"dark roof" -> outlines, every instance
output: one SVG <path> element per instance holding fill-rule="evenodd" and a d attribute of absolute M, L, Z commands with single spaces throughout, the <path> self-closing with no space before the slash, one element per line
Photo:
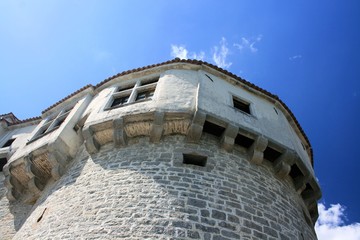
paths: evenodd
<path fill-rule="evenodd" d="M 134 69 L 121 72 L 106 79 L 94 86 L 90 84 L 85 86 L 64 98 L 49 107 L 42 112 L 43 114 L 80 92 L 86 89 L 91 87 L 98 88 L 115 78 L 136 72 L 139 72 L 144 70 L 153 68 L 169 64 L 176 63 L 184 63 L 198 65 L 204 65 L 209 67 L 230 77 L 235 79 L 240 82 L 262 93 L 279 102 L 286 110 L 290 115 L 294 121 L 297 127 L 304 137 L 306 141 L 309 146 L 311 162 L 313 165 L 313 151 L 309 140 L 296 118 L 292 112 L 288 107 L 278 96 L 271 93 L 263 89 L 228 71 L 206 62 L 197 60 L 183 59 L 175 58 L 175 59 L 160 63 L 146 66 L 139 68 Z M 20 121 L 19 123 L 40 119 L 40 117 L 32 118 Z"/>

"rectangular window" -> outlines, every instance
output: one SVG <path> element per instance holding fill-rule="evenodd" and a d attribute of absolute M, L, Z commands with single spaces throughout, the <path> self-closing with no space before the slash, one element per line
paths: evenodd
<path fill-rule="evenodd" d="M 3 170 L 4 165 L 7 163 L 7 158 L 0 158 L 0 172 L 4 171 Z"/>
<path fill-rule="evenodd" d="M 123 105 L 127 103 L 129 99 L 129 96 L 125 96 L 121 97 L 118 97 L 114 99 L 111 105 L 111 107 L 119 106 Z"/>
<path fill-rule="evenodd" d="M 3 148 L 11 146 L 12 143 L 14 142 L 15 138 L 11 139 L 10 139 L 1 147 Z"/>
<path fill-rule="evenodd" d="M 40 138 L 48 133 L 53 131 L 59 128 L 71 111 L 72 108 L 66 108 L 62 110 L 58 113 L 58 114 L 48 119 L 38 131 L 30 141 L 30 142 Z"/>
<path fill-rule="evenodd" d="M 153 96 L 154 92 L 155 89 L 151 89 L 149 90 L 145 90 L 141 92 L 138 93 L 135 101 L 146 100 L 144 99 L 149 99 Z"/>
<path fill-rule="evenodd" d="M 141 80 L 137 81 L 135 85 L 127 85 L 118 87 L 118 89 L 114 92 L 112 96 L 111 101 L 108 105 L 107 109 L 111 109 L 119 107 L 124 106 L 131 103 L 149 100 L 151 100 L 153 97 L 157 84 L 159 78 L 157 77 L 158 78 L 153 78 L 145 80 Z"/>
<path fill-rule="evenodd" d="M 234 108 L 235 108 L 246 113 L 251 114 L 250 107 L 250 103 L 248 103 L 244 101 L 237 98 L 233 97 L 233 104 Z"/>

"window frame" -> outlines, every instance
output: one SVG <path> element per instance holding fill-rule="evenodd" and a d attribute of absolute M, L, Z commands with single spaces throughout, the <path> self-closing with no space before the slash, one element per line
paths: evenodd
<path fill-rule="evenodd" d="M 153 99 L 159 79 L 159 75 L 154 77 L 145 79 L 140 79 L 135 82 L 135 84 L 126 84 L 117 86 L 113 92 L 111 96 L 104 109 L 105 110 L 110 110 L 130 105 L 134 103 L 149 101 Z M 123 97 L 128 97 L 128 99 L 126 103 L 125 103 L 114 105 L 113 104 L 116 99 L 125 98 Z M 148 92 L 146 93 L 152 92 L 151 96 L 146 96 L 145 98 L 141 99 L 137 99 L 138 95 L 145 92 Z"/>
<path fill-rule="evenodd" d="M 231 96 L 231 102 L 232 106 L 234 109 L 250 116 L 255 116 L 254 113 L 253 107 L 251 102 L 244 99 L 233 94 Z M 239 102 L 240 104 L 247 105 L 248 111 L 249 112 L 242 110 L 244 109 L 239 108 L 235 106 L 235 102 Z"/>
<path fill-rule="evenodd" d="M 11 146 L 16 139 L 17 138 L 9 138 L 0 148 L 6 148 L 11 147 Z"/>
<path fill-rule="evenodd" d="M 74 106 L 70 107 L 67 107 L 62 109 L 59 113 L 49 116 L 46 120 L 33 136 L 28 143 L 35 141 L 52 132 L 59 128 L 63 124 L 70 113 Z"/>

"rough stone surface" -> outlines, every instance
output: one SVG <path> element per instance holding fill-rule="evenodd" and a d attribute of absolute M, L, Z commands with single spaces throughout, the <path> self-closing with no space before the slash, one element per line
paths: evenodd
<path fill-rule="evenodd" d="M 4 207 L 8 202 L 4 194 L 4 187 L 0 185 L 0 220 L 13 223 L 1 228 L 1 238 L 10 239 L 15 232 L 14 239 L 109 239 L 114 238 L 137 239 L 266 239 L 286 237 L 299 240 L 302 232 L 304 239 L 317 239 L 312 227 L 307 224 L 302 212 L 301 200 L 295 190 L 290 179 L 281 180 L 276 178 L 272 168 L 265 165 L 253 165 L 240 152 L 229 153 L 219 147 L 218 142 L 205 134 L 198 144 L 186 143 L 184 136 L 166 136 L 158 143 L 151 143 L 147 137 L 130 139 L 127 146 L 115 149 L 111 143 L 104 146 L 95 154 L 88 156 L 83 145 L 63 176 L 56 182 L 48 185 L 32 209 L 24 207 L 20 214 L 8 213 L 5 209 L 14 209 L 21 211 L 16 202 L 9 208 Z M 185 150 L 195 152 L 212 152 L 206 162 L 211 168 L 179 163 L 178 156 Z M 14 224 L 14 215 L 19 218 Z M 7 226 L 14 226 L 9 230 Z"/>

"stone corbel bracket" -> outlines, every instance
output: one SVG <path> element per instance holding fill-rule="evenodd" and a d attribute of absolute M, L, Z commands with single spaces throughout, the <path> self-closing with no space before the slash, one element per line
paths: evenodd
<path fill-rule="evenodd" d="M 268 144 L 268 139 L 261 135 L 260 135 L 258 136 L 257 136 L 254 142 L 250 148 L 248 149 L 248 153 L 251 164 L 252 163 L 259 165 L 263 162 L 264 156 L 264 152 Z"/>
<path fill-rule="evenodd" d="M 86 149 L 90 154 L 94 154 L 94 153 L 98 152 L 101 146 L 100 145 L 94 137 L 94 132 L 91 127 L 92 126 L 87 126 L 83 129 L 82 134 L 83 136 Z"/>
<path fill-rule="evenodd" d="M 280 179 L 284 179 L 289 174 L 291 170 L 291 166 L 294 164 L 295 160 L 296 154 L 294 151 L 290 150 L 287 149 L 274 163 L 274 169 L 275 173 Z"/>
<path fill-rule="evenodd" d="M 187 136 L 187 141 L 195 143 L 199 141 L 202 135 L 203 129 L 204 124 L 206 119 L 206 113 L 200 111 L 196 111 L 194 114 L 194 116 L 191 124 L 188 131 Z"/>
<path fill-rule="evenodd" d="M 5 177 L 5 181 L 8 191 L 7 196 L 10 202 L 11 201 L 22 199 L 27 203 L 32 204 L 38 199 L 46 185 L 51 178 L 58 180 L 63 174 L 68 163 L 71 158 L 68 146 L 59 138 L 54 142 L 35 150 L 27 155 L 12 162 L 4 168 Z"/>
<path fill-rule="evenodd" d="M 165 115 L 164 112 L 161 112 L 158 111 L 154 112 L 154 119 L 151 130 L 150 131 L 150 141 L 153 142 L 159 142 L 163 134 L 164 124 L 164 119 Z"/>
<path fill-rule="evenodd" d="M 236 126 L 230 123 L 229 123 L 226 128 L 221 138 L 221 145 L 226 151 L 230 152 L 233 150 L 235 139 L 239 131 L 239 127 Z"/>
<path fill-rule="evenodd" d="M 123 117 L 119 117 L 121 118 L 114 119 L 113 122 L 114 134 L 113 139 L 114 137 L 114 143 L 115 147 L 127 146 L 127 135 L 124 129 L 125 125 Z"/>

